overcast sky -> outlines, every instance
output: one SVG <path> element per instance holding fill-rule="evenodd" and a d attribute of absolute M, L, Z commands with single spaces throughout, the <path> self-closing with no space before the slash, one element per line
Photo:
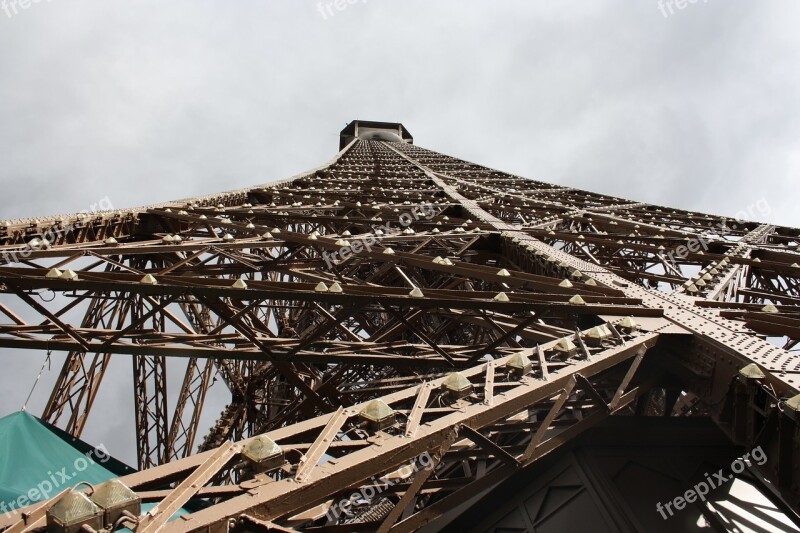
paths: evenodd
<path fill-rule="evenodd" d="M 81 211 L 107 197 L 117 209 L 268 182 L 317 166 L 336 154 L 339 130 L 351 119 L 402 121 L 421 146 L 528 177 L 664 205 L 728 215 L 749 211 L 759 220 L 800 227 L 797 190 L 800 174 L 800 31 L 800 3 L 795 0 L 700 0 L 679 10 L 653 0 L 573 1 L 361 0 L 338 10 L 332 1 L 286 0 L 169 1 L 47 0 L 16 9 L 0 0 L 0 219 Z M 115 363 L 119 389 L 104 392 L 104 409 L 127 414 L 99 417 L 85 437 L 110 444 L 111 452 L 133 463 L 132 401 L 122 382 L 129 383 L 130 359 Z M 41 364 L 42 354 L 0 350 L 8 369 L 0 377 L 0 416 L 19 409 Z M 31 412 L 39 415 L 59 365 L 57 361 L 32 399 Z M 763 197 L 771 208 L 767 214 L 754 207 Z"/>

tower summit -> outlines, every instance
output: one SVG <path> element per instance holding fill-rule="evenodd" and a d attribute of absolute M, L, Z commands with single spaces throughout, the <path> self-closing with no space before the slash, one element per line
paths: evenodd
<path fill-rule="evenodd" d="M 355 120 L 349 123 L 340 133 L 340 150 L 344 149 L 350 142 L 357 138 L 363 140 L 376 140 L 394 142 L 405 142 L 413 145 L 413 138 L 406 128 L 400 123 L 371 121 Z"/>

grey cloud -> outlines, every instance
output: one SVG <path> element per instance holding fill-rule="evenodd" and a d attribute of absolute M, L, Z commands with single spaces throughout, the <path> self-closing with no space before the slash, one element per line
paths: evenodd
<path fill-rule="evenodd" d="M 798 115 L 800 35 L 793 26 L 800 12 L 797 1 L 712 0 L 693 4 L 665 19 L 654 0 L 457 2 L 452 0 L 360 1 L 324 20 L 315 0 L 147 1 L 54 0 L 38 3 L 10 18 L 0 13 L 0 218 L 81 211 L 107 195 L 118 209 L 285 178 L 329 159 L 336 151 L 338 130 L 351 118 L 404 121 L 420 145 L 528 177 L 670 206 L 733 215 L 764 196 L 770 203 L 770 222 L 800 226 L 795 194 L 800 168 L 800 122 Z M 0 415 L 17 410 L 41 364 L 41 354 L 6 353 L 5 396 Z M 130 413 L 129 379 L 117 376 L 102 393 L 110 409 Z M 107 425 L 103 415 L 88 431 L 92 440 L 110 442 L 122 431 L 133 431 L 126 418 Z M 41 407 L 47 396 L 47 376 L 31 404 Z M 131 461 L 133 451 L 118 440 L 122 457 Z M 129 366 L 127 359 L 117 365 L 121 373 Z"/>

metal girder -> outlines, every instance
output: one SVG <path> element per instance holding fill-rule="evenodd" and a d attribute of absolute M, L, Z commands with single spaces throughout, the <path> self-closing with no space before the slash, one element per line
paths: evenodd
<path fill-rule="evenodd" d="M 133 360 L 134 402 L 137 443 L 137 461 L 140 468 L 147 468 L 167 461 L 165 445 L 168 441 L 169 429 L 168 418 L 166 372 L 166 360 L 164 356 L 135 356 Z"/>
<path fill-rule="evenodd" d="M 298 439 L 310 437 L 314 442 L 305 453 L 275 473 L 275 478 L 257 478 L 241 482 L 248 492 L 178 521 L 162 525 L 164 531 L 214 530 L 228 521 L 227 517 L 245 514 L 280 524 L 291 523 L 293 516 L 376 476 L 393 472 L 418 459 L 421 454 L 433 453 L 455 434 L 459 436 L 440 460 L 446 466 L 427 478 L 440 484 L 449 478 L 448 493 L 478 482 L 498 469 L 506 473 L 507 457 L 496 459 L 498 454 L 515 454 L 521 465 L 530 463 L 560 444 L 564 424 L 583 427 L 609 413 L 608 402 L 612 402 L 621 386 L 626 390 L 617 407 L 630 405 L 636 395 L 635 388 L 627 390 L 631 366 L 648 349 L 654 346 L 660 335 L 653 333 L 633 334 L 594 350 L 591 359 L 573 359 L 566 365 L 552 361 L 548 380 L 527 377 L 502 379 L 503 393 L 496 397 L 492 405 L 487 405 L 478 398 L 461 400 L 447 409 L 425 406 L 422 415 L 427 422 L 418 428 L 412 437 L 406 436 L 405 423 L 398 422 L 396 433 L 388 429 L 352 447 L 332 447 L 347 433 L 346 424 L 357 422 L 355 415 L 364 405 L 358 406 L 270 432 L 270 437 L 289 450 Z M 246 441 L 120 478 L 130 487 L 150 486 L 183 480 L 172 494 L 182 493 L 180 487 L 194 485 L 200 471 L 209 479 L 225 465 L 216 456 L 246 446 Z M 471 452 L 479 463 L 487 462 L 485 474 L 464 476 L 460 471 L 463 459 L 448 460 L 448 452 L 461 458 L 467 450 L 480 450 L 489 448 L 488 454 Z M 395 409 L 419 403 L 416 387 L 386 396 L 381 399 Z M 578 373 L 606 396 L 601 401 L 575 386 Z M 492 432 L 492 426 L 507 420 L 525 421 L 514 434 Z M 487 369 L 497 365 L 485 364 L 464 371 L 464 377 L 481 384 Z M 150 514 L 147 523 L 162 523 L 162 518 L 171 515 L 171 505 L 160 506 Z M 423 391 L 441 390 L 445 377 L 422 386 Z M 552 342 L 542 346 L 545 351 L 552 351 L 558 343 Z M 325 453 L 334 457 L 336 461 L 319 461 Z M 514 452 L 528 442 L 529 452 Z M 475 431 L 486 430 L 489 436 L 476 437 Z M 465 426 L 470 428 L 462 437 L 458 429 Z M 496 361 L 501 367 L 513 356 Z M 570 398 L 552 404 L 553 397 Z M 538 411 L 550 413 L 540 420 Z M 206 465 L 214 464 L 213 473 Z"/>
<path fill-rule="evenodd" d="M 798 394 L 794 379 L 800 368 L 790 351 L 800 339 L 800 230 L 670 209 L 516 177 L 405 143 L 354 140 L 326 165 L 282 182 L 118 213 L 16 221 L 0 230 L 0 347 L 69 352 L 45 412 L 45 418 L 80 436 L 111 357 L 132 355 L 139 465 L 154 467 L 127 479 L 135 486 L 182 482 L 226 443 L 266 431 L 288 451 L 285 468 L 239 487 L 214 485 L 184 494 L 219 498 L 213 506 L 169 527 L 189 529 L 223 524 L 228 517 L 250 526 L 289 530 L 320 523 L 341 492 L 376 484 L 369 476 L 386 474 L 424 452 L 433 452 L 437 468 L 400 479 L 373 500 L 371 510 L 349 508 L 326 525 L 332 528 L 367 522 L 382 530 L 414 530 L 477 491 L 488 489 L 516 468 L 548 453 L 594 421 L 632 406 L 638 391 L 655 387 L 643 410 L 709 411 L 740 442 L 768 438 L 764 428 L 779 427 L 781 459 L 775 467 L 783 493 L 792 500 L 797 483 L 787 471 L 796 437 L 781 410 L 785 400 Z M 228 406 L 192 457 L 205 397 L 214 375 L 220 375 L 231 394 Z M 396 411 L 399 426 L 368 437 L 356 422 L 359 407 L 380 396 Z M 453 409 L 438 386 L 453 368 L 468 376 L 475 391 Z M 661 334 L 669 348 L 650 364 L 636 347 Z M 246 478 L 235 464 L 212 462 L 208 480 Z M 532 373 L 515 382 L 503 364 L 516 355 L 531 361 Z M 754 362 L 764 377 L 748 384 L 747 395 L 736 384 L 738 370 Z M 181 357 L 183 380 L 171 397 L 166 388 L 166 372 Z M 642 326 L 640 332 L 612 325 L 626 315 Z M 587 331 L 605 323 L 613 334 L 599 341 Z M 671 407 L 679 393 L 692 394 L 685 408 Z M 167 493 L 148 491 L 150 502 L 168 498 Z M 60 225 L 64 231 L 51 241 L 46 230 Z M 783 336 L 783 343 L 769 342 L 762 335 Z"/>

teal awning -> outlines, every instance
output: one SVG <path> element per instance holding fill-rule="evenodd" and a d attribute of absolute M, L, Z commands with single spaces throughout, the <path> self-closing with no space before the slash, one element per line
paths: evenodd
<path fill-rule="evenodd" d="M 94 448 L 56 428 L 45 423 L 23 410 L 0 419 L 0 515 L 50 498 L 82 482 L 87 482 L 94 485 L 135 471 L 111 457 L 103 447 Z M 143 504 L 141 512 L 146 512 L 156 504 Z M 171 519 L 187 514 L 187 510 L 181 509 Z"/>
<path fill-rule="evenodd" d="M 111 458 L 101 450 L 80 451 L 58 436 L 37 418 L 25 412 L 18 412 L 0 419 L 0 506 L 5 505 L 5 509 L 0 509 L 2 513 L 47 499 L 83 481 L 94 485 L 117 476 L 102 465 Z"/>

